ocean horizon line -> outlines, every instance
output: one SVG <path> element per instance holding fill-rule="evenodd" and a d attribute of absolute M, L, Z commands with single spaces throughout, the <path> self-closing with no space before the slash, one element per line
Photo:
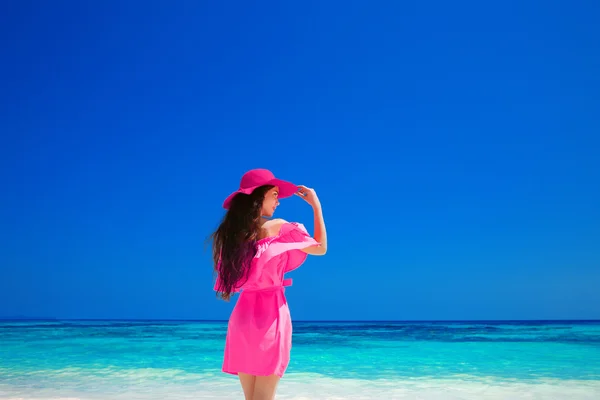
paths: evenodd
<path fill-rule="evenodd" d="M 600 323 L 600 319 L 408 319 L 404 320 L 400 319 L 377 319 L 335 320 L 322 319 L 318 320 L 301 320 L 299 319 L 294 322 L 307 323 L 509 323 L 513 322 L 552 323 L 559 323 L 596 322 Z M 48 317 L 14 317 L 0 317 L 0 321 L 79 321 L 115 321 L 130 322 L 134 321 L 145 322 L 202 322 L 225 323 L 229 321 L 225 319 L 186 319 L 164 318 L 70 318 Z"/>

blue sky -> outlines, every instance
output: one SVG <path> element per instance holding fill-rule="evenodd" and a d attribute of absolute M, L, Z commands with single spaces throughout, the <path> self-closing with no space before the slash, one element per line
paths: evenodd
<path fill-rule="evenodd" d="M 286 292 L 294 320 L 558 319 L 600 318 L 600 117 L 600 49 L 599 6 L 594 2 L 440 2 L 264 2 L 259 5 L 242 2 L 106 2 L 84 5 L 74 2 L 5 3 L 1 6 L 0 177 L 0 316 L 22 315 L 65 318 L 226 319 L 234 304 L 215 300 L 209 254 L 203 243 L 223 215 L 221 204 L 248 168 L 269 168 L 279 177 L 315 188 L 322 201 L 329 237 L 326 257 L 311 257 L 291 275 L 295 284 Z M 312 233 L 312 211 L 300 198 L 285 199 L 275 216 L 304 223 Z"/>

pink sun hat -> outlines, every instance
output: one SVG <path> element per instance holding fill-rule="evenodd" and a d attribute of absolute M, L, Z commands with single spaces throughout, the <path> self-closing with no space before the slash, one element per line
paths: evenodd
<path fill-rule="evenodd" d="M 278 186 L 279 188 L 278 198 L 284 198 L 292 196 L 296 192 L 298 191 L 298 187 L 290 182 L 276 178 L 272 172 L 266 169 L 254 169 L 246 172 L 241 179 L 239 189 L 229 195 L 225 200 L 222 207 L 228 210 L 233 198 L 239 193 L 249 194 L 258 187 L 265 185 L 271 185 Z"/>

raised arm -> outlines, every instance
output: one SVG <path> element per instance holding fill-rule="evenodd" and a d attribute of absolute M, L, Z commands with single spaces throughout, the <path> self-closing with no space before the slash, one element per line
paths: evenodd
<path fill-rule="evenodd" d="M 312 246 L 302 249 L 305 253 L 313 255 L 324 255 L 327 251 L 327 234 L 321 204 L 314 190 L 305 186 L 299 185 L 300 190 L 295 194 L 302 198 L 312 206 L 314 215 L 314 224 L 315 232 L 313 236 L 315 240 L 319 242 L 320 246 Z"/>

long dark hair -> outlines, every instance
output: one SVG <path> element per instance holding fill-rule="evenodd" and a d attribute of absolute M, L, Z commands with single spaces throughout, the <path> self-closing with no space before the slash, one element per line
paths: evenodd
<path fill-rule="evenodd" d="M 229 208 L 215 232 L 211 234 L 209 238 L 212 242 L 213 273 L 220 278 L 217 288 L 217 296 L 226 301 L 230 300 L 233 290 L 241 282 L 247 280 L 252 259 L 256 253 L 256 242 L 259 238 L 261 223 L 261 211 L 264 198 L 267 191 L 275 186 L 265 185 L 257 188 L 250 194 L 238 193 L 232 200 Z"/>

